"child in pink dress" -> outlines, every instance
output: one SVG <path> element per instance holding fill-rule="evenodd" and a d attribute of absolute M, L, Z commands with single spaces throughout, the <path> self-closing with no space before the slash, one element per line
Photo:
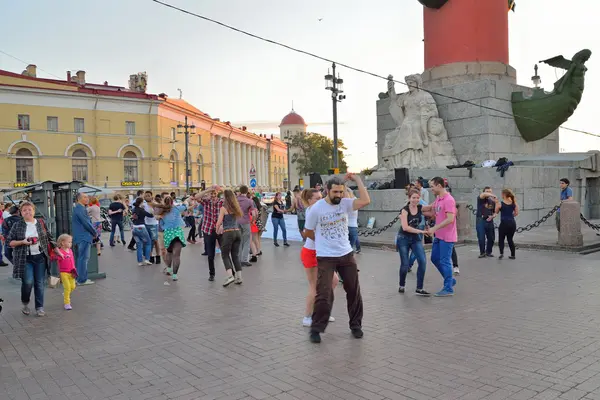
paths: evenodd
<path fill-rule="evenodd" d="M 52 255 L 53 260 L 57 261 L 61 280 L 64 290 L 64 310 L 72 310 L 70 295 L 73 290 L 75 289 L 76 285 L 75 279 L 77 275 L 72 248 L 72 237 L 67 234 L 63 234 L 58 237 L 57 242 L 58 248 L 64 258 L 62 258 L 55 254 Z"/>

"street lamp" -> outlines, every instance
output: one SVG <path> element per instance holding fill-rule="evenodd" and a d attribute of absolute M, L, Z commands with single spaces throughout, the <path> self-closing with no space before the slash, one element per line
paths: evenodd
<path fill-rule="evenodd" d="M 338 75 L 336 78 L 336 64 L 332 63 L 332 74 L 328 73 L 325 77 L 326 85 L 325 89 L 331 91 L 333 107 L 333 169 L 339 169 L 338 156 L 338 148 L 337 107 L 337 103 L 345 99 L 347 97 L 343 94 L 343 80 Z"/>
<path fill-rule="evenodd" d="M 536 64 L 535 63 L 534 70 L 535 75 L 531 78 L 534 85 L 536 89 L 539 88 L 539 87 L 541 83 L 541 79 L 539 75 L 538 74 L 538 65 Z"/>
<path fill-rule="evenodd" d="M 194 124 L 188 125 L 188 118 L 189 117 L 185 116 L 185 123 L 183 126 L 181 123 L 177 125 L 177 134 L 185 134 L 185 159 L 186 177 L 185 175 L 186 183 L 186 195 L 189 194 L 189 180 L 190 176 L 189 161 L 189 154 L 188 150 L 189 146 L 189 135 L 192 134 L 192 135 L 196 134 L 196 127 Z"/>

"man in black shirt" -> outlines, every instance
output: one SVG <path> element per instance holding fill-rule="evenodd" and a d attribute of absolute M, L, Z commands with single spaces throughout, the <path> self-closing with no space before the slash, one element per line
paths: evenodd
<path fill-rule="evenodd" d="M 496 203 L 498 200 L 496 196 L 492 193 L 492 189 L 489 187 L 485 187 L 483 191 L 477 198 L 477 217 L 476 228 L 480 252 L 479 258 L 493 257 L 492 252 L 495 239 L 495 231 L 493 219 L 496 217 L 495 210 Z"/>
<path fill-rule="evenodd" d="M 21 217 L 19 214 L 19 208 L 14 204 L 9 210 L 10 216 L 3 221 L 2 226 L 2 236 L 7 237 L 12 227 L 15 223 L 21 219 Z M 13 256 L 12 258 L 13 249 L 14 248 L 10 247 L 8 242 L 6 242 L 5 245 L 4 253 L 9 262 L 13 263 Z"/>
<path fill-rule="evenodd" d="M 115 195 L 113 198 L 114 201 L 109 205 L 108 212 L 111 222 L 111 232 L 109 242 L 110 246 L 113 247 L 115 246 L 114 239 L 116 227 L 119 227 L 121 239 L 121 243 L 126 246 L 123 223 L 124 215 L 126 208 L 122 201 L 121 195 Z"/>

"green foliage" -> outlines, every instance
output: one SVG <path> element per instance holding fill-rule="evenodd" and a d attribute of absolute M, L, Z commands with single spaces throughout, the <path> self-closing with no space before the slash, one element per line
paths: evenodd
<path fill-rule="evenodd" d="M 307 133 L 300 135 L 294 136 L 290 142 L 290 147 L 299 152 L 293 156 L 291 161 L 295 166 L 298 172 L 301 176 L 307 175 L 311 172 L 316 172 L 320 174 L 327 174 L 327 170 L 333 167 L 333 162 L 332 158 L 333 152 L 333 140 L 327 137 L 317 133 Z M 347 165 L 345 161 L 343 152 L 346 148 L 341 140 L 338 139 L 338 156 L 340 173 L 347 173 Z"/>

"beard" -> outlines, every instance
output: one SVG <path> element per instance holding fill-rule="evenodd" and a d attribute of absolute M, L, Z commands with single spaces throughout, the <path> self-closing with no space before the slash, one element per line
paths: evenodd
<path fill-rule="evenodd" d="M 341 203 L 341 197 L 330 197 L 330 200 L 332 204 L 337 205 Z"/>

